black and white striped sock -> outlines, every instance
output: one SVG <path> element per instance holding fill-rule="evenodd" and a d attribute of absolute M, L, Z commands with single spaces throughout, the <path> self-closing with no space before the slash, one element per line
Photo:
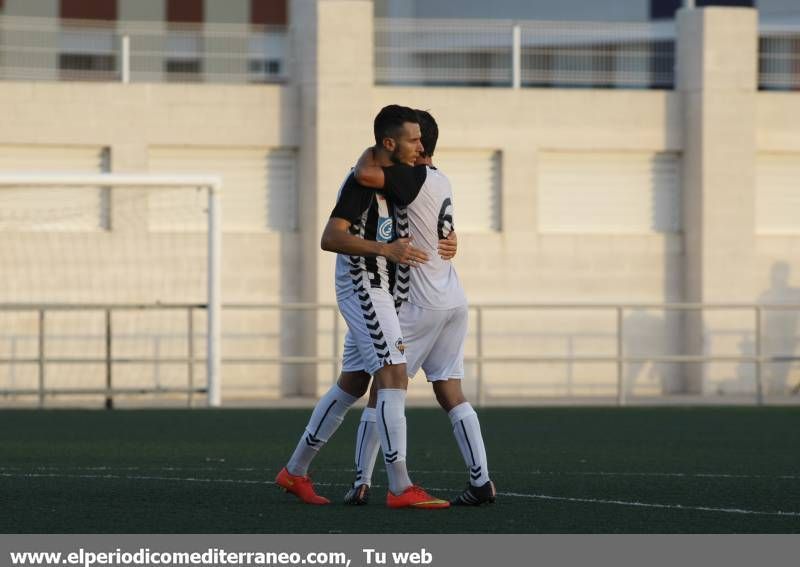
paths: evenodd
<path fill-rule="evenodd" d="M 467 401 L 455 407 L 448 412 L 453 427 L 453 431 L 460 451 L 468 468 L 470 483 L 474 486 L 481 486 L 489 480 L 489 473 L 485 447 L 480 428 L 478 416 L 472 407 Z"/>

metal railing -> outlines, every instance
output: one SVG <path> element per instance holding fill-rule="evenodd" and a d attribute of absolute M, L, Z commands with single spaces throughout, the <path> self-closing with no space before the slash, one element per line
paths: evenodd
<path fill-rule="evenodd" d="M 629 402 L 625 373 L 625 365 L 641 363 L 695 363 L 730 362 L 754 364 L 755 402 L 760 405 L 765 402 L 764 368 L 766 364 L 800 361 L 800 356 L 766 354 L 764 348 L 763 313 L 770 311 L 799 311 L 800 305 L 660 303 L 602 304 L 559 303 L 525 304 L 479 304 L 469 306 L 473 313 L 475 354 L 464 357 L 465 361 L 474 365 L 478 406 L 486 403 L 486 366 L 494 364 L 605 363 L 616 365 L 616 403 L 622 406 Z M 191 407 L 193 394 L 207 394 L 207 386 L 195 383 L 194 366 L 207 360 L 195 352 L 194 340 L 197 336 L 193 314 L 197 310 L 204 310 L 206 306 L 197 304 L 147 305 L 28 305 L 0 304 L 0 312 L 17 311 L 32 311 L 38 313 L 37 356 L 0 358 L 0 364 L 36 364 L 38 371 L 38 386 L 33 389 L 1 389 L 0 396 L 36 395 L 41 407 L 48 396 L 101 394 L 105 396 L 107 408 L 114 407 L 114 396 L 137 394 L 186 394 Z M 754 353 L 734 355 L 687 354 L 656 355 L 630 354 L 625 349 L 626 313 L 634 310 L 751 312 Z M 610 354 L 577 355 L 571 352 L 563 355 L 511 354 L 492 354 L 487 352 L 486 314 L 490 312 L 558 311 L 556 310 L 605 312 L 614 315 L 614 352 Z M 185 356 L 114 356 L 113 312 L 132 310 L 182 310 L 186 312 L 186 335 L 188 339 Z M 64 310 L 101 311 L 105 316 L 104 355 L 93 357 L 56 357 L 48 355 L 47 312 Z M 259 356 L 224 356 L 222 362 L 227 365 L 331 365 L 331 377 L 338 376 L 340 362 L 341 336 L 344 330 L 336 305 L 306 303 L 284 304 L 225 304 L 224 311 L 260 310 L 329 312 L 331 316 L 331 356 L 299 356 L 291 355 Z M 114 385 L 114 364 L 184 364 L 188 372 L 186 387 L 180 388 L 151 387 L 121 388 Z M 90 364 L 103 365 L 105 369 L 105 388 L 49 388 L 47 384 L 47 364 Z M 703 344 L 698 344 L 693 351 L 704 352 Z"/>
<path fill-rule="evenodd" d="M 114 408 L 114 398 L 119 395 L 172 394 L 186 394 L 188 406 L 192 406 L 194 394 L 208 395 L 212 384 L 195 384 L 195 364 L 208 364 L 208 357 L 195 353 L 195 341 L 198 337 L 207 340 L 207 333 L 200 334 L 195 330 L 194 314 L 196 310 L 207 311 L 207 305 L 188 303 L 161 304 L 0 304 L 0 313 L 17 312 L 32 312 L 37 313 L 36 356 L 17 356 L 13 349 L 10 357 L 0 357 L 0 365 L 14 365 L 35 364 L 37 368 L 37 388 L 0 388 L 0 397 L 37 395 L 39 407 L 44 407 L 45 398 L 62 395 L 72 396 L 105 395 L 105 408 Z M 186 356 L 161 356 L 157 349 L 153 356 L 120 356 L 114 354 L 115 336 L 113 318 L 114 312 L 129 312 L 134 311 L 183 311 L 186 315 Z M 103 356 L 52 356 L 48 354 L 47 313 L 68 312 L 100 312 L 104 315 Z M 332 314 L 332 356 L 273 356 L 221 357 L 221 364 L 243 364 L 252 365 L 269 364 L 292 365 L 315 364 L 332 364 L 332 377 L 338 374 L 339 366 L 340 319 L 336 305 L 314 304 L 224 304 L 224 309 L 228 311 L 255 310 L 328 311 Z M 184 365 L 186 369 L 187 382 L 185 387 L 144 386 L 132 388 L 114 386 L 114 364 Z M 105 374 L 105 385 L 101 388 L 76 387 L 72 388 L 59 388 L 47 387 L 47 368 L 49 364 L 76 364 L 103 365 Z M 156 334 L 155 339 L 157 345 L 159 338 Z"/>
<path fill-rule="evenodd" d="M 85 81 L 251 83 L 284 82 L 288 76 L 287 30 L 285 26 L 255 26 L 247 24 L 207 23 L 203 25 L 167 24 L 163 22 L 101 21 L 0 16 L 0 80 L 62 80 Z"/>
<path fill-rule="evenodd" d="M 759 74 L 758 78 L 759 88 L 763 90 L 800 90 L 800 22 L 768 22 L 760 22 L 759 29 Z"/>
<path fill-rule="evenodd" d="M 750 363 L 755 365 L 755 401 L 759 406 L 764 404 L 763 366 L 768 363 L 800 361 L 800 357 L 790 356 L 767 356 L 763 351 L 762 315 L 764 311 L 777 310 L 800 310 L 800 304 L 722 304 L 680 303 L 596 304 L 553 303 L 543 304 L 471 305 L 476 315 L 477 352 L 475 357 L 465 357 L 465 361 L 477 364 L 478 404 L 483 403 L 485 393 L 483 366 L 488 363 L 534 363 L 603 362 L 616 364 L 616 399 L 618 405 L 625 405 L 628 400 L 628 386 L 625 382 L 624 368 L 627 363 L 694 363 L 727 362 Z M 612 355 L 574 355 L 562 356 L 512 355 L 488 356 L 484 354 L 482 322 L 486 311 L 493 310 L 597 310 L 615 313 L 615 332 L 616 352 Z M 662 355 L 630 356 L 624 352 L 625 311 L 650 309 L 669 311 L 702 311 L 707 310 L 752 311 L 755 354 L 725 355 Z M 697 345 L 697 350 L 703 351 L 703 345 Z"/>
<path fill-rule="evenodd" d="M 375 81 L 380 84 L 401 85 L 548 87 L 623 88 L 671 89 L 674 82 L 675 22 L 627 23 L 587 22 L 415 19 L 386 18 L 375 21 Z"/>
<path fill-rule="evenodd" d="M 100 394 L 105 395 L 105 408 L 112 409 L 115 395 L 124 394 L 169 393 L 187 393 L 190 403 L 194 394 L 208 394 L 209 386 L 197 386 L 194 382 L 194 364 L 206 361 L 196 357 L 194 351 L 194 309 L 207 309 L 205 304 L 115 304 L 111 305 L 95 304 L 48 304 L 36 305 L 14 304 L 0 304 L 0 312 L 37 312 L 37 355 L 33 357 L 20 357 L 0 358 L 0 364 L 37 364 L 37 387 L 33 389 L 28 388 L 0 389 L 0 396 L 37 395 L 40 408 L 44 406 L 46 397 L 58 395 L 87 395 Z M 114 334 L 111 315 L 117 311 L 155 311 L 185 311 L 187 315 L 187 332 L 188 342 L 187 355 L 183 357 L 117 357 L 113 356 Z M 47 356 L 47 313 L 64 311 L 99 312 L 104 313 L 104 357 Z M 121 388 L 113 386 L 113 365 L 150 363 L 157 362 L 167 364 L 186 364 L 188 380 L 186 388 Z M 47 383 L 47 364 L 90 364 L 105 365 L 105 388 L 48 388 Z"/>
<path fill-rule="evenodd" d="M 375 75 L 377 84 L 410 85 L 626 88 L 673 89 L 676 33 L 673 21 L 643 22 L 579 22 L 379 18 L 375 20 Z M 257 83 L 285 82 L 290 75 L 287 26 L 209 23 L 200 26 L 168 24 L 157 22 L 74 20 L 0 15 L 0 80 L 72 80 L 83 81 Z M 766 90 L 800 90 L 800 21 L 762 21 L 759 27 L 759 88 Z"/>
<path fill-rule="evenodd" d="M 219 372 L 220 362 L 219 344 L 220 330 L 221 245 L 222 245 L 220 204 L 222 183 L 220 177 L 214 175 L 158 174 L 33 173 L 19 172 L 0 174 L 0 189 L 19 187 L 36 188 L 57 186 L 70 187 L 109 187 L 130 189 L 134 188 L 193 187 L 206 190 L 206 270 L 207 282 L 205 307 L 207 311 L 207 348 L 208 402 L 212 407 L 220 404 Z M 6 309 L 24 310 L 32 307 L 24 305 L 0 305 Z M 43 337 L 40 336 L 40 350 L 44 348 Z M 63 305 L 64 309 L 72 309 L 72 305 Z M 40 334 L 43 327 L 43 319 L 40 323 Z M 111 331 L 107 331 L 108 341 Z"/>

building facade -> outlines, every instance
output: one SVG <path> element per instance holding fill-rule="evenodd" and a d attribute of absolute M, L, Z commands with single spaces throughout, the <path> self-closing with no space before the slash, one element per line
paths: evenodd
<path fill-rule="evenodd" d="M 472 304 L 547 304 L 548 308 L 485 309 L 473 322 L 466 353 L 487 357 L 481 364 L 470 358 L 466 390 L 474 395 L 479 379 L 485 402 L 533 401 L 552 398 L 615 399 L 621 377 L 630 396 L 754 395 L 756 380 L 755 350 L 793 357 L 797 320 L 792 311 L 763 312 L 758 336 L 752 310 L 664 311 L 651 303 L 796 303 L 800 262 L 800 206 L 794 196 L 800 165 L 800 98 L 795 93 L 758 91 L 758 17 L 753 9 L 711 8 L 680 11 L 677 21 L 674 89 L 644 89 L 376 85 L 375 21 L 372 3 L 362 0 L 292 0 L 287 43 L 291 72 L 279 83 L 170 82 L 163 66 L 159 79 L 105 82 L 7 80 L 0 83 L 0 102 L 11 111 L 0 116 L 0 171 L 219 172 L 223 177 L 223 302 L 229 305 L 223 324 L 223 403 L 313 396 L 336 378 L 333 357 L 344 327 L 334 325 L 333 310 L 280 312 L 268 305 L 286 303 L 333 304 L 333 256 L 319 251 L 319 240 L 344 174 L 371 140 L 372 117 L 385 104 L 398 103 L 431 110 L 442 129 L 436 161 L 453 178 L 460 249 L 456 264 Z M 51 231 L 6 225 L 0 244 L 0 303 L 202 302 L 203 235 L 191 230 L 192 203 L 185 199 L 139 203 L 135 199 L 96 191 L 28 208 L 32 219 L 76 207 L 95 220 Z M 115 321 L 117 356 L 177 356 L 186 351 L 185 316 L 134 314 Z M 100 356 L 104 339 L 100 314 L 53 315 L 47 326 L 53 356 L 79 349 Z M 3 357 L 35 359 L 38 328 L 35 314 L 4 313 Z M 119 385 L 186 383 L 186 366 L 152 363 L 117 367 Z M 104 367 L 49 364 L 47 382 L 52 388 L 104 385 Z M 796 381 L 791 360 L 761 368 L 768 395 L 786 397 Z M 5 388 L 36 386 L 36 364 L 6 366 Z M 697 358 L 655 363 L 632 360 L 620 367 L 614 358 L 620 352 L 633 359 L 663 354 Z M 414 400 L 430 400 L 429 388 L 419 376 L 410 390 Z M 319 362 L 288 361 L 284 357 L 322 357 Z M 236 362 L 257 357 L 283 357 L 260 363 Z M 523 362 L 525 354 L 560 360 Z M 196 314 L 196 333 L 203 333 L 203 314 Z M 705 355 L 723 358 L 702 364 Z M 200 364 L 193 379 L 203 382 Z"/>

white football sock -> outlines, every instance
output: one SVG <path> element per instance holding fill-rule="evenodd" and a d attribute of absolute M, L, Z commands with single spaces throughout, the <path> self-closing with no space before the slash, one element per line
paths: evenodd
<path fill-rule="evenodd" d="M 407 472 L 406 463 L 407 435 L 406 428 L 405 405 L 406 391 L 402 389 L 379 389 L 377 396 L 377 404 L 376 408 L 381 445 L 389 482 L 389 490 L 397 496 L 412 484 Z"/>
<path fill-rule="evenodd" d="M 355 485 L 357 486 L 362 484 L 371 485 L 371 480 L 374 469 L 376 458 L 380 449 L 380 438 L 376 422 L 376 413 L 375 408 L 365 407 L 361 417 L 358 429 L 355 452 L 355 462 L 356 474 Z"/>
<path fill-rule="evenodd" d="M 313 411 L 304 433 L 286 467 L 291 475 L 306 476 L 309 465 L 318 452 L 336 431 L 341 424 L 347 411 L 358 399 L 341 389 L 338 384 L 334 384 L 318 402 Z"/>
<path fill-rule="evenodd" d="M 472 407 L 467 401 L 455 407 L 448 412 L 459 449 L 469 470 L 470 482 L 473 486 L 481 486 L 489 480 L 489 474 L 485 446 L 482 438 L 478 416 Z"/>

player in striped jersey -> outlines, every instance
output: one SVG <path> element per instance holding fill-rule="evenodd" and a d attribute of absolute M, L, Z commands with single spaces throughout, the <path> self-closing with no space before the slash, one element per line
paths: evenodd
<path fill-rule="evenodd" d="M 329 500 L 316 494 L 307 473 L 311 461 L 340 425 L 347 411 L 366 391 L 373 375 L 377 384 L 377 406 L 380 419 L 379 437 L 389 480 L 388 507 L 444 508 L 450 506 L 447 501 L 435 498 L 411 482 L 406 465 L 406 444 L 405 396 L 408 383 L 402 337 L 393 295 L 398 265 L 421 264 L 428 260 L 428 256 L 412 246 L 407 239 L 395 239 L 395 204 L 409 202 L 417 195 L 409 186 L 399 187 L 385 195 L 360 187 L 351 171 L 340 189 L 336 204 L 322 237 L 322 249 L 339 252 L 336 263 L 336 292 L 338 306 L 348 326 L 343 355 L 342 372 L 337 383 L 318 402 L 291 458 L 275 479 L 278 485 L 310 504 L 328 504 Z M 389 162 L 413 164 L 422 149 L 417 114 L 410 108 L 393 105 L 380 110 L 374 125 L 376 146 Z"/>
<path fill-rule="evenodd" d="M 431 163 L 438 139 L 438 126 L 432 116 L 424 111 L 418 111 L 424 150 L 414 168 L 401 164 L 388 167 L 378 159 L 372 149 L 365 151 L 356 167 L 356 180 L 365 186 L 380 189 L 388 195 L 415 196 L 397 202 L 398 229 L 401 236 L 410 235 L 416 244 L 429 254 L 431 260 L 404 275 L 402 268 L 398 267 L 396 301 L 400 304 L 399 319 L 405 342 L 408 374 L 412 378 L 421 366 L 432 385 L 437 400 L 450 418 L 456 440 L 468 470 L 469 481 L 466 489 L 450 504 L 476 506 L 496 501 L 496 489 L 489 477 L 487 457 L 477 414 L 464 396 L 461 386 L 464 370 L 463 360 L 468 318 L 467 300 L 452 263 L 433 254 L 437 241 L 447 238 L 453 230 L 453 194 L 448 178 Z M 371 392 L 370 402 L 362 415 L 357 437 L 355 458 L 356 478 L 352 487 L 345 496 L 345 503 L 364 504 L 368 499 L 370 482 L 377 450 L 374 397 Z M 406 187 L 406 193 L 400 190 L 400 186 Z"/>

